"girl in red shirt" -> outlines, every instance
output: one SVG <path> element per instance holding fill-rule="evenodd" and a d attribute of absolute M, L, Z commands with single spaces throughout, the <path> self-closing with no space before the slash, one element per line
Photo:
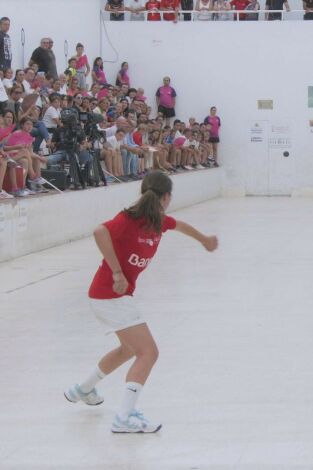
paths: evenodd
<path fill-rule="evenodd" d="M 165 215 L 171 199 L 172 187 L 172 180 L 160 171 L 152 171 L 146 175 L 142 183 L 140 199 L 132 206 L 118 214 L 115 218 L 99 226 L 94 233 L 96 242 L 103 257 L 103 261 L 92 282 L 89 292 L 93 309 L 108 333 L 115 332 L 120 342 L 120 346 L 107 354 L 100 360 L 96 369 L 84 382 L 73 386 L 65 392 L 65 397 L 72 402 L 82 401 L 89 405 L 97 405 L 103 402 L 103 398 L 98 395 L 95 386 L 99 381 L 130 359 L 135 358 L 126 376 L 126 387 L 121 406 L 115 417 L 111 430 L 116 433 L 150 433 L 158 431 L 162 425 L 158 423 L 151 423 L 135 408 L 141 390 L 147 379 L 158 356 L 158 349 L 150 331 L 140 312 L 140 305 L 132 296 L 135 290 L 137 277 L 148 265 L 156 252 L 163 233 L 174 229 L 199 241 L 207 251 L 214 251 L 217 247 L 217 238 L 213 236 L 206 236 L 187 224 Z M 142 305 L 146 309 L 148 305 Z"/>

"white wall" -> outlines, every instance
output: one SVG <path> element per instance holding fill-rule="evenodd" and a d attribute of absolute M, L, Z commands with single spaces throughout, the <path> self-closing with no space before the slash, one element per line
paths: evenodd
<path fill-rule="evenodd" d="M 91 234 L 94 229 L 103 221 L 108 219 L 137 199 L 140 193 L 140 182 L 132 182 L 125 184 L 118 184 L 109 186 L 78 191 L 72 191 L 62 194 L 50 195 L 23 200 L 19 199 L 0 204 L 0 262 L 65 243 Z M 174 186 L 173 199 L 171 203 L 171 210 L 177 210 L 222 195 L 223 177 L 223 169 L 216 168 L 208 170 L 175 175 L 173 179 Z"/>
<path fill-rule="evenodd" d="M 13 67 L 17 68 L 21 67 L 23 58 L 23 51 L 21 43 L 21 29 L 24 28 L 26 41 L 25 44 L 25 65 L 27 65 L 32 52 L 38 46 L 42 37 L 52 37 L 54 41 L 54 49 L 57 59 L 58 71 L 62 73 L 65 69 L 64 40 L 67 40 L 69 45 L 69 54 L 68 58 L 75 53 L 75 47 L 78 42 L 82 42 L 90 59 L 90 61 L 100 54 L 100 10 L 101 0 L 10 0 L 8 1 L 0 0 L 0 16 L 8 16 L 11 20 L 11 28 L 9 33 L 12 39 L 13 53 Z"/>
<path fill-rule="evenodd" d="M 294 120 L 294 134 L 293 154 L 295 164 L 293 189 L 313 186 L 313 135 L 310 131 L 308 121 L 313 118 L 313 110 L 307 107 L 307 86 L 313 84 L 313 76 L 311 60 L 313 39 L 313 27 L 310 21 L 296 22 L 223 22 L 165 23 L 144 23 L 140 25 L 130 22 L 119 25 L 115 23 L 105 23 L 109 39 L 118 51 L 118 64 L 126 59 L 130 64 L 131 83 L 137 86 L 143 86 L 150 102 L 154 102 L 154 94 L 164 75 L 169 75 L 177 92 L 177 116 L 185 120 L 191 115 L 201 120 L 207 115 L 210 106 L 216 105 L 222 121 L 220 155 L 227 174 L 229 188 L 240 188 L 245 187 L 247 161 L 250 157 L 248 143 L 251 120 L 277 120 L 290 118 Z M 257 99 L 274 99 L 274 111 L 257 110 Z M 117 68 L 117 64 L 106 64 L 107 76 L 113 81 Z M 103 46 L 110 57 L 110 46 L 107 41 Z"/>

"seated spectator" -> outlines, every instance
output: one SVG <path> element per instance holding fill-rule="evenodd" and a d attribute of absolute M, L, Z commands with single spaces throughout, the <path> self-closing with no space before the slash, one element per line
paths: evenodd
<path fill-rule="evenodd" d="M 136 96 L 136 100 L 145 102 L 147 98 L 146 97 L 145 95 L 144 97 L 144 89 L 142 88 L 138 88 L 137 92 L 135 98 Z"/>
<path fill-rule="evenodd" d="M 127 8 L 124 9 L 128 11 L 131 13 L 130 16 L 130 20 L 133 21 L 143 21 L 145 20 L 145 16 L 142 12 L 146 10 L 145 5 L 145 0 L 129 0 L 127 4 Z"/>
<path fill-rule="evenodd" d="M 105 162 L 106 168 L 109 173 L 119 178 L 119 177 L 123 176 L 123 165 L 121 153 L 121 145 L 123 142 L 125 135 L 124 129 L 117 129 L 115 135 L 108 137 L 104 146 L 105 147 L 103 151 Z"/>
<path fill-rule="evenodd" d="M 3 84 L 8 92 L 10 91 L 10 90 L 13 86 L 13 78 L 14 74 L 13 69 L 9 68 L 10 69 L 5 69 L 3 73 L 4 73 Z"/>
<path fill-rule="evenodd" d="M 35 138 L 33 145 L 33 149 L 35 153 L 39 152 L 42 142 L 45 141 L 46 143 L 46 147 L 50 147 L 51 141 L 51 137 L 50 139 L 49 133 L 44 122 L 40 118 L 41 111 L 39 107 L 35 106 L 28 115 L 33 123 L 33 128 L 31 132 L 31 136 Z"/>
<path fill-rule="evenodd" d="M 148 0 L 145 5 L 146 10 L 150 12 L 147 15 L 147 20 L 150 21 L 159 21 L 161 20 L 161 16 L 159 12 L 161 7 L 161 5 L 159 1 L 157 0 Z"/>
<path fill-rule="evenodd" d="M 168 21 L 172 21 L 177 22 L 178 18 L 178 12 L 180 8 L 180 0 L 161 0 L 160 5 L 160 10 L 164 11 L 163 16 L 163 20 Z M 167 13 L 169 12 L 174 12 L 172 13 Z"/>
<path fill-rule="evenodd" d="M 128 89 L 130 86 L 130 79 L 128 73 L 129 66 L 127 62 L 123 62 L 121 65 L 121 69 L 119 71 L 117 75 L 116 81 L 116 85 L 123 87 L 121 86 L 125 84 L 128 86 L 127 91 L 128 93 Z"/>
<path fill-rule="evenodd" d="M 74 77 L 70 80 L 68 89 L 67 90 L 67 95 L 70 96 L 74 97 L 77 94 L 81 92 L 81 91 L 78 85 L 79 85 L 79 83 L 78 78 L 74 76 Z"/>
<path fill-rule="evenodd" d="M 230 4 L 233 9 L 238 11 L 245 10 L 246 8 L 249 4 L 249 0 L 231 0 Z M 246 14 L 244 13 L 239 13 L 239 20 L 241 21 L 246 20 Z M 237 20 L 237 15 L 234 15 L 234 20 Z"/>
<path fill-rule="evenodd" d="M 79 86 L 80 88 L 85 90 L 86 88 L 86 76 L 87 78 L 90 72 L 90 67 L 89 62 L 87 56 L 84 52 L 84 48 L 83 44 L 79 43 L 76 46 L 76 63 L 77 77 L 79 81 Z"/>
<path fill-rule="evenodd" d="M 110 20 L 113 21 L 123 21 L 124 19 L 124 10 L 125 12 L 124 4 L 124 0 L 107 0 L 107 2 L 105 6 L 105 10 L 110 12 Z"/>
<path fill-rule="evenodd" d="M 25 96 L 31 94 L 35 93 L 34 85 L 35 83 L 35 73 L 32 68 L 29 67 L 25 69 L 25 74 L 24 79 L 22 83 L 23 86 L 25 91 Z"/>
<path fill-rule="evenodd" d="M 62 95 L 66 95 L 67 91 L 67 78 L 65 74 L 60 74 L 59 77 L 60 85 L 60 89 L 59 93 Z"/>
<path fill-rule="evenodd" d="M 303 17 L 304 20 L 313 20 L 313 0 L 303 0 L 303 8 L 305 11 L 305 13 Z"/>
<path fill-rule="evenodd" d="M 22 88 L 23 92 L 24 95 L 25 93 L 25 89 L 23 83 L 25 77 L 25 73 L 24 70 L 20 69 L 17 69 L 15 75 L 13 82 L 14 85 L 18 85 Z"/>
<path fill-rule="evenodd" d="M 101 86 L 106 84 L 107 82 L 105 74 L 103 70 L 103 61 L 101 57 L 97 57 L 94 61 L 93 65 L 92 74 L 92 78 L 94 83 L 96 83 Z"/>
<path fill-rule="evenodd" d="M 51 94 L 49 98 L 50 102 L 50 105 L 46 111 L 43 118 L 43 122 L 45 125 L 49 133 L 53 134 L 54 131 L 60 124 L 61 102 L 59 94 Z"/>
<path fill-rule="evenodd" d="M 255 12 L 258 12 L 260 9 L 260 5 L 258 1 L 259 0 L 251 0 L 247 7 L 246 6 L 246 10 L 250 12 L 254 12 L 254 13 L 251 13 L 247 14 L 246 19 L 246 20 L 251 21 L 257 21 L 259 18 L 259 14 Z"/>
<path fill-rule="evenodd" d="M 0 80 L 0 113 L 4 111 L 7 105 L 8 99 L 8 95 L 6 89 L 3 84 L 1 77 Z"/>
<path fill-rule="evenodd" d="M 100 90 L 100 86 L 96 83 L 93 83 L 91 87 L 90 92 L 87 94 L 92 98 L 98 99 L 96 98 L 98 98 L 98 94 Z"/>
<path fill-rule="evenodd" d="M 30 190 L 34 192 L 41 192 L 45 191 L 42 185 L 45 181 L 41 177 L 41 163 L 46 163 L 46 159 L 34 153 L 32 146 L 34 139 L 31 135 L 33 124 L 29 117 L 21 118 L 20 125 L 20 129 L 10 134 L 6 141 L 4 148 L 11 158 L 22 163 L 23 165 L 23 160 L 27 159 L 27 172 L 29 179 Z"/>
<path fill-rule="evenodd" d="M 51 89 L 49 91 L 49 95 L 57 93 L 57 94 L 61 95 L 64 93 L 61 93 L 61 83 L 60 79 L 57 79 L 53 80 Z"/>
<path fill-rule="evenodd" d="M 209 13 L 214 9 L 213 6 L 213 1 L 211 0 L 197 0 L 196 3 L 195 9 L 199 12 L 197 15 L 197 20 L 202 21 L 212 20 L 212 13 Z"/>
<path fill-rule="evenodd" d="M 83 97 L 81 107 L 83 112 L 87 112 L 89 113 L 91 112 L 91 108 L 90 105 L 91 99 L 88 97 Z"/>
<path fill-rule="evenodd" d="M 287 12 L 291 11 L 290 8 L 289 4 L 287 0 L 266 0 L 265 9 L 268 10 L 279 10 L 283 11 L 284 5 Z M 269 12 L 265 13 L 265 20 L 270 20 L 268 21 L 277 20 L 281 20 L 282 18 L 282 14 L 280 13 L 267 13 Z"/>
<path fill-rule="evenodd" d="M 10 199 L 14 198 L 14 196 L 6 192 L 3 188 L 3 183 L 5 175 L 7 170 L 8 164 L 8 158 L 6 154 L 3 150 L 3 144 L 0 144 L 0 201 L 4 199 Z"/>

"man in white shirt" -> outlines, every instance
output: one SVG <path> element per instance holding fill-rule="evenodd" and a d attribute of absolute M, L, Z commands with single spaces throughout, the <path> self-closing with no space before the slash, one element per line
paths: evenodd
<path fill-rule="evenodd" d="M 114 135 L 109 136 L 105 144 L 104 143 L 103 155 L 105 162 L 106 168 L 109 173 L 119 178 L 119 177 L 123 176 L 123 167 L 122 158 L 121 154 L 120 147 L 123 142 L 125 136 L 125 132 L 121 129 L 117 129 Z"/>
<path fill-rule="evenodd" d="M 6 91 L 6 90 L 1 79 L 0 80 L 0 113 L 2 113 L 4 111 L 7 100 L 8 102 L 8 97 Z"/>
<path fill-rule="evenodd" d="M 27 95 L 35 93 L 35 91 L 32 86 L 35 77 L 35 73 L 33 69 L 29 67 L 25 71 L 25 76 L 23 82 L 24 89 L 25 91 L 25 95 Z"/>

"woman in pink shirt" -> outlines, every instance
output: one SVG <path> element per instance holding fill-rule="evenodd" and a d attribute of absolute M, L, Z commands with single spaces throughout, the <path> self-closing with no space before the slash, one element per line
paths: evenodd
<path fill-rule="evenodd" d="M 209 125 L 210 127 L 210 137 L 209 142 L 212 143 L 213 149 L 213 154 L 214 166 L 219 166 L 217 162 L 217 149 L 219 141 L 219 129 L 221 125 L 221 121 L 219 117 L 217 115 L 217 108 L 214 106 L 210 108 L 210 115 L 205 118 L 204 123 Z"/>
<path fill-rule="evenodd" d="M 100 85 L 105 85 L 107 82 L 105 74 L 103 70 L 103 61 L 101 57 L 97 57 L 94 61 L 92 73 L 92 78 L 94 83 L 96 83 Z"/>
<path fill-rule="evenodd" d="M 84 46 L 80 43 L 79 42 L 76 46 L 76 63 L 77 77 L 79 81 L 79 86 L 80 88 L 85 90 L 86 88 L 86 77 L 89 75 L 90 71 L 90 67 L 87 56 L 84 53 Z"/>
<path fill-rule="evenodd" d="M 128 73 L 127 73 L 129 66 L 127 62 L 123 62 L 121 65 L 121 68 L 117 75 L 116 82 L 116 86 L 120 86 L 124 84 L 128 85 L 130 88 L 130 79 Z"/>
<path fill-rule="evenodd" d="M 162 113 L 166 121 L 166 125 L 170 125 L 170 118 L 175 116 L 176 92 L 170 85 L 170 77 L 164 77 L 163 82 L 163 86 L 159 87 L 156 93 L 156 100 L 158 108 L 158 111 Z"/>

